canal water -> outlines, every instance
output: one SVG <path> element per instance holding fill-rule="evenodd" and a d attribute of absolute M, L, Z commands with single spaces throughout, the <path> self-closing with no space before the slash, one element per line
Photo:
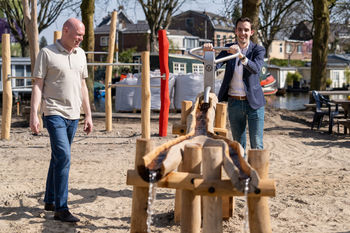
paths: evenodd
<path fill-rule="evenodd" d="M 276 109 L 299 110 L 305 109 L 305 108 L 304 104 L 308 104 L 309 102 L 309 93 L 307 92 L 287 92 L 285 95 L 281 96 L 271 95 L 273 96 L 266 96 L 267 105 Z"/>

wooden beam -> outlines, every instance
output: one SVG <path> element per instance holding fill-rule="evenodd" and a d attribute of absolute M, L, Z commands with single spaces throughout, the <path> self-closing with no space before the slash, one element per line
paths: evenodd
<path fill-rule="evenodd" d="M 244 196 L 244 193 L 236 190 L 232 183 L 230 179 L 218 179 L 208 182 L 209 181 L 204 181 L 202 175 L 195 174 L 184 172 L 171 172 L 165 177 L 164 177 L 157 182 L 157 187 L 179 189 L 192 190 L 196 195 L 215 196 Z M 271 179 L 264 179 L 259 181 L 259 193 L 249 193 L 248 196 L 253 197 L 258 197 L 265 196 L 274 197 L 276 194 L 276 188 L 275 181 Z M 142 187 L 148 187 L 149 184 L 140 177 L 136 170 L 127 170 L 127 185 L 132 185 Z"/>

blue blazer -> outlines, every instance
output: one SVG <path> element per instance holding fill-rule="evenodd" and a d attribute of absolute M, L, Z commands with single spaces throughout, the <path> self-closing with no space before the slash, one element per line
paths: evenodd
<path fill-rule="evenodd" d="M 266 102 L 264 96 L 260 82 L 260 73 L 261 69 L 264 64 L 265 48 L 254 43 L 250 42 L 246 55 L 248 59 L 248 64 L 243 66 L 243 77 L 244 87 L 249 104 L 253 109 L 257 109 L 265 105 Z M 226 67 L 224 77 L 218 96 L 219 101 L 228 101 L 228 92 L 230 83 L 233 76 L 234 71 L 237 58 L 234 58 L 222 63 L 217 64 L 216 67 L 218 69 L 226 62 Z M 230 55 L 227 51 L 221 51 L 219 55 L 215 58 L 218 59 Z M 233 43 L 225 45 L 225 47 L 230 47 Z"/>

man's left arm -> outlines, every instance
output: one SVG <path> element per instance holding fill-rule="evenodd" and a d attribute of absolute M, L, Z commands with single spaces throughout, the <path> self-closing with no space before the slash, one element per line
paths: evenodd
<path fill-rule="evenodd" d="M 82 100 L 82 104 L 83 110 L 85 114 L 84 125 L 84 131 L 88 134 L 92 131 L 93 127 L 91 111 L 89 99 L 88 91 L 85 79 L 83 77 L 81 85 Z"/>
<path fill-rule="evenodd" d="M 244 65 L 244 66 L 250 73 L 255 74 L 259 74 L 264 64 L 265 48 L 261 46 L 256 46 L 253 52 L 251 59 L 246 58 L 244 62 L 241 63 Z"/>

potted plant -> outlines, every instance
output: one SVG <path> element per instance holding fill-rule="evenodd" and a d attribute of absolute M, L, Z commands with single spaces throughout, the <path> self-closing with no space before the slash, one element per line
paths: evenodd
<path fill-rule="evenodd" d="M 293 82 L 293 73 L 289 72 L 287 74 L 286 81 L 287 85 L 287 89 L 288 89 L 292 88 Z"/>
<path fill-rule="evenodd" d="M 349 67 L 347 67 L 344 72 L 344 74 L 346 81 L 346 86 L 349 90 L 350 89 L 349 85 L 350 87 L 350 71 Z"/>
<path fill-rule="evenodd" d="M 331 78 L 327 78 L 326 81 L 326 87 L 329 88 L 330 87 L 332 83 L 332 79 Z"/>
<path fill-rule="evenodd" d="M 299 72 L 295 71 L 297 72 L 293 73 L 293 88 L 299 89 L 300 87 L 300 81 L 302 78 L 302 76 Z"/>

